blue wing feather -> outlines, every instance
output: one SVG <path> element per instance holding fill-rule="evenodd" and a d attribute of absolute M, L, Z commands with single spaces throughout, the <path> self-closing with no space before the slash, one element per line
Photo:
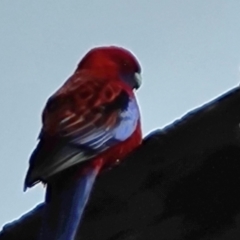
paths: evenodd
<path fill-rule="evenodd" d="M 133 98 L 131 98 L 127 106 L 124 110 L 120 112 L 118 119 L 118 124 L 107 130 L 105 128 L 101 128 L 97 131 L 93 131 L 89 134 L 84 136 L 81 135 L 80 131 L 75 139 L 71 140 L 75 143 L 82 145 L 84 145 L 95 150 L 99 150 L 97 151 L 101 153 L 102 147 L 110 146 L 117 141 L 123 141 L 130 137 L 133 133 L 136 128 L 138 120 L 139 120 L 139 112 L 136 100 Z"/>
<path fill-rule="evenodd" d="M 140 116 L 138 106 L 135 98 L 131 98 L 123 91 L 113 103 L 101 107 L 103 110 L 100 124 L 92 123 L 90 122 L 86 124 L 89 127 L 77 129 L 66 135 L 66 137 L 54 137 L 52 138 L 46 137 L 42 134 L 38 145 L 30 158 L 30 167 L 25 180 L 25 188 L 33 185 L 39 181 L 45 182 L 47 179 L 55 174 L 81 162 L 91 159 L 111 147 L 120 142 L 125 140 L 131 136 L 135 130 Z M 112 115 L 116 121 L 111 125 L 106 125 L 106 122 Z"/>

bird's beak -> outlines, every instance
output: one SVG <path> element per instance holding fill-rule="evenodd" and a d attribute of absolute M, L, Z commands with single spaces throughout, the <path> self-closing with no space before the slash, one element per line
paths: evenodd
<path fill-rule="evenodd" d="M 140 73 L 136 72 L 134 75 L 135 81 L 135 88 L 137 89 L 141 86 L 142 82 L 142 77 Z"/>

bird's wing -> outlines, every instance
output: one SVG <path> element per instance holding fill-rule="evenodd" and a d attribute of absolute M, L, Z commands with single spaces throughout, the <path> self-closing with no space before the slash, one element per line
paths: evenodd
<path fill-rule="evenodd" d="M 25 188 L 30 187 L 40 181 L 45 181 L 51 176 L 76 164 L 90 159 L 111 147 L 119 142 L 123 141 L 130 137 L 135 130 L 139 119 L 139 110 L 134 95 L 125 90 L 120 84 L 115 81 L 110 82 L 103 79 L 90 78 L 79 75 L 71 78 L 49 99 L 43 113 L 43 127 L 39 138 L 39 142 L 30 159 L 30 165 L 25 182 Z"/>

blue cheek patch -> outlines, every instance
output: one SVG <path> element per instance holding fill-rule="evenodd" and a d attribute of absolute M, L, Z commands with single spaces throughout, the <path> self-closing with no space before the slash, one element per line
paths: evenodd
<path fill-rule="evenodd" d="M 115 140 L 123 141 L 130 137 L 133 133 L 135 130 L 140 116 L 138 107 L 135 99 L 130 99 L 130 100 L 127 107 L 124 111 L 121 112 L 120 117 L 119 125 L 115 128 L 112 130 L 113 138 L 117 139 Z"/>

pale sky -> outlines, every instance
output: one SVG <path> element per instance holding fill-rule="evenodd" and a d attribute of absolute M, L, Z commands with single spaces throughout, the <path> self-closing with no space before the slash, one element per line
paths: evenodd
<path fill-rule="evenodd" d="M 233 87 L 238 85 L 240 81 L 240 0 L 232 0 L 123 0 L 119 1 L 107 0 L 44 0 L 40 1 L 28 0 L 0 0 L 0 81 L 1 85 L 0 92 L 0 144 L 0 187 L 1 191 L 0 204 L 0 226 L 21 216 L 43 200 L 45 189 L 40 185 L 23 193 L 23 182 L 27 169 L 29 156 L 34 148 L 41 124 L 40 120 L 41 112 L 47 99 L 66 79 L 74 70 L 79 60 L 87 50 L 94 46 L 103 45 L 118 45 L 131 49 L 141 62 L 143 70 L 143 86 L 137 94 L 141 109 L 144 135 L 154 129 L 163 127 L 180 117 L 190 110 L 205 103 Z"/>

